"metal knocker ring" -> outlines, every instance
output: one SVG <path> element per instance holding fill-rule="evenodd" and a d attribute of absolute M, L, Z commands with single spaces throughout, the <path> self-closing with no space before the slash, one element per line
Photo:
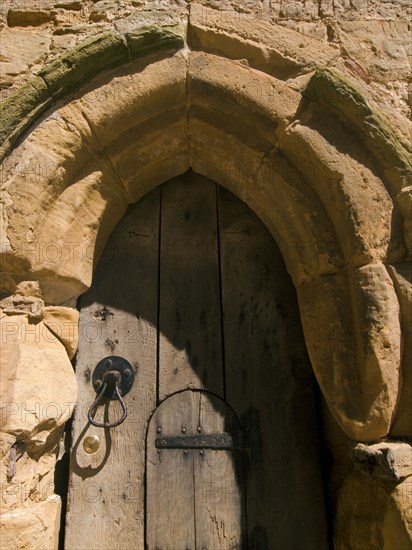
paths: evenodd
<path fill-rule="evenodd" d="M 129 362 L 121 357 L 116 356 L 112 356 L 106 358 L 99 362 L 93 372 L 92 381 L 97 394 L 95 401 L 91 406 L 88 412 L 88 420 L 93 426 L 107 428 L 112 428 L 121 424 L 127 418 L 127 407 L 124 401 L 123 396 L 127 394 L 133 385 L 135 376 L 133 367 Z M 112 400 L 119 400 L 122 408 L 122 415 L 117 421 L 111 422 L 101 422 L 95 421 L 93 417 L 99 405 L 104 398 Z"/>

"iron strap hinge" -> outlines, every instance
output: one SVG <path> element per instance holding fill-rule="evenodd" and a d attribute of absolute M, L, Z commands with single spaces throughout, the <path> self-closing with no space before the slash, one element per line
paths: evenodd
<path fill-rule="evenodd" d="M 242 451 L 246 451 L 244 432 L 240 431 L 236 431 L 232 432 L 227 432 L 208 434 L 165 436 L 156 438 L 155 443 L 156 448 L 163 449 L 206 449 L 219 450 Z"/>
<path fill-rule="evenodd" d="M 155 440 L 155 447 L 158 449 L 180 449 L 187 450 L 192 449 L 209 450 L 241 451 L 245 453 L 248 458 L 252 470 L 258 470 L 261 466 L 261 438 L 259 413 L 255 410 L 250 410 L 242 419 L 245 426 L 244 430 L 235 430 L 230 432 L 192 434 L 186 434 L 166 436 L 158 436 Z"/>

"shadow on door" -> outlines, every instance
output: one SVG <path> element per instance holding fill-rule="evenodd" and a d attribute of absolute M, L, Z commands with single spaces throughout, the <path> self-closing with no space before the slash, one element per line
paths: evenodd
<path fill-rule="evenodd" d="M 163 510 L 162 528 L 173 533 L 174 526 L 167 517 L 178 517 L 181 525 L 189 525 L 188 501 L 208 512 L 197 522 L 186 548 L 241 548 L 306 550 L 328 548 L 315 411 L 315 383 L 304 343 L 295 292 L 275 242 L 256 215 L 235 196 L 204 177 L 189 172 L 159 187 L 131 206 L 112 234 L 97 267 L 91 289 L 80 299 L 80 342 L 76 362 L 80 401 L 73 421 L 73 442 L 65 548 L 157 548 L 177 550 L 172 542 L 157 546 L 151 515 Z M 171 408 L 163 421 L 180 436 L 183 428 L 195 431 L 201 426 L 201 407 L 195 403 L 203 394 L 209 410 L 209 433 L 252 432 L 254 451 L 244 450 L 244 471 L 236 463 L 237 458 L 229 458 L 235 475 L 235 483 L 244 503 L 240 506 L 239 541 L 231 544 L 227 516 L 209 510 L 208 499 L 197 501 L 196 493 L 180 499 L 196 485 L 194 462 L 206 457 L 190 447 L 160 451 L 153 447 L 156 435 L 149 430 L 146 448 L 146 435 L 150 417 L 157 418 L 166 402 Z M 125 399 L 130 413 L 124 423 L 110 431 L 88 425 L 86 411 L 96 396 L 90 381 L 94 366 L 105 356 L 118 355 L 130 360 L 136 372 L 136 382 Z M 155 497 L 146 498 L 146 453 L 150 478 L 164 496 L 161 508 Z M 113 402 L 99 408 L 95 418 L 116 419 L 120 413 L 119 403 Z M 93 434 L 101 441 L 97 453 L 86 454 L 83 440 Z M 240 422 L 239 431 L 222 414 L 221 402 L 232 408 Z M 233 490 L 221 491 L 222 475 L 216 488 L 215 502 L 229 500 Z M 169 463 L 165 470 L 153 466 L 160 456 Z M 208 528 L 220 537 L 203 538 Z M 210 471 L 222 469 L 219 457 Z M 217 455 L 220 450 L 203 448 L 205 453 Z M 161 479 L 170 485 L 162 492 Z M 192 469 L 186 467 L 191 455 Z"/>

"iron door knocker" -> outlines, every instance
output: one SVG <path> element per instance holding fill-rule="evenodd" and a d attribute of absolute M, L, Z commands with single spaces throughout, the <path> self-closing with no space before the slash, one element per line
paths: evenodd
<path fill-rule="evenodd" d="M 129 392 L 133 385 L 135 377 L 135 373 L 133 367 L 130 362 L 123 358 L 118 356 L 110 356 L 101 360 L 96 366 L 93 372 L 92 379 L 93 386 L 97 394 L 95 401 L 91 406 L 88 412 L 88 420 L 93 426 L 107 428 L 112 428 L 121 424 L 127 418 L 127 407 L 124 401 L 123 397 Z M 101 422 L 95 421 L 93 417 L 97 409 L 98 405 L 102 402 L 104 398 L 111 400 L 119 400 L 122 408 L 122 416 L 117 420 L 113 422 Z"/>

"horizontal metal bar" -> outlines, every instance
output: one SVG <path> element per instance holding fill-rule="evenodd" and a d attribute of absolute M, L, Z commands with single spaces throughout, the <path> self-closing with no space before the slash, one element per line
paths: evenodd
<path fill-rule="evenodd" d="M 225 450 L 237 450 L 246 451 L 243 432 L 239 431 L 235 432 L 226 432 L 210 434 L 207 434 L 166 436 L 156 438 L 155 443 L 156 448 L 165 449 L 202 449 Z"/>

